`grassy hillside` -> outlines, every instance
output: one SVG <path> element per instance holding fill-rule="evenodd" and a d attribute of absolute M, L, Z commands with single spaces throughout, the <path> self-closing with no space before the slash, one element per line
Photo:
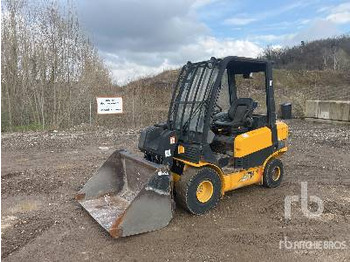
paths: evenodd
<path fill-rule="evenodd" d="M 346 72 L 350 70 L 350 35 L 344 35 L 342 36 L 308 42 L 301 41 L 302 44 L 291 47 L 286 47 L 279 49 L 268 47 L 264 50 L 262 57 L 271 60 L 275 61 L 275 67 L 281 69 L 306 70 L 337 70 Z"/>
<path fill-rule="evenodd" d="M 98 123 L 115 126 L 130 127 L 140 127 L 150 125 L 154 123 L 166 120 L 168 107 L 171 97 L 172 89 L 175 84 L 177 78 L 178 70 L 167 71 L 155 76 L 142 79 L 132 82 L 126 86 L 122 87 L 118 87 L 117 93 L 122 95 L 124 99 L 124 114 L 119 116 L 104 116 L 99 118 Z M 279 111 L 279 104 L 290 101 L 293 105 L 293 114 L 297 117 L 303 117 L 303 110 L 306 99 L 327 99 L 350 100 L 350 76 L 339 71 L 300 71 L 280 69 L 274 70 L 274 77 L 275 95 L 277 108 Z M 264 84 L 262 75 L 255 75 L 253 79 L 248 80 L 244 79 L 238 79 L 237 84 L 239 88 L 238 92 L 240 97 L 251 97 L 258 101 L 261 106 L 260 112 L 265 102 Z"/>

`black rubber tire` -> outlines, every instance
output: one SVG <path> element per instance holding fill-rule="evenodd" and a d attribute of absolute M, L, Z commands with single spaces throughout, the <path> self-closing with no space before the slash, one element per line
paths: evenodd
<path fill-rule="evenodd" d="M 215 207 L 218 203 L 221 197 L 221 180 L 217 172 L 211 168 L 207 167 L 201 168 L 191 168 L 185 171 L 181 176 L 180 180 L 175 183 L 176 198 L 176 202 L 191 213 L 198 215 L 202 214 Z M 209 180 L 213 185 L 213 193 L 211 197 L 207 202 L 203 203 L 198 200 L 196 194 L 197 189 L 199 184 L 205 180 Z"/>
<path fill-rule="evenodd" d="M 274 188 L 279 186 L 280 185 L 283 178 L 284 172 L 283 164 L 281 160 L 276 158 L 272 158 L 274 159 L 269 160 L 265 167 L 263 177 L 263 186 L 269 188 Z M 276 180 L 273 179 L 274 170 L 277 168 L 279 168 L 280 172 L 280 175 L 278 179 Z"/>

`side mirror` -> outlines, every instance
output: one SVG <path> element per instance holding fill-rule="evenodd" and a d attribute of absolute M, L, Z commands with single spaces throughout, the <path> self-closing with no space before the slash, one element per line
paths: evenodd
<path fill-rule="evenodd" d="M 252 79 L 253 77 L 253 73 L 251 72 L 249 73 L 244 73 L 243 76 L 244 79 Z"/>

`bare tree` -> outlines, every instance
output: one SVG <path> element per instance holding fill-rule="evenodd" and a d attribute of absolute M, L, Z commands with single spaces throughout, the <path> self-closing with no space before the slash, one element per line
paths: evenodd
<path fill-rule="evenodd" d="M 58 2 L 49 0 L 42 2 L 28 2 L 24 0 L 5 0 L 2 6 L 2 48 L 1 52 L 2 62 L 2 129 L 10 130 L 15 126 L 41 125 L 43 127 L 65 127 L 89 121 L 89 105 L 94 96 L 111 92 L 112 87 L 109 72 L 104 65 L 97 52 L 87 37 L 83 34 L 72 2 L 68 1 L 64 9 Z"/>
<path fill-rule="evenodd" d="M 274 50 L 274 49 L 268 46 L 263 52 L 261 57 L 275 61 L 275 66 L 278 68 L 293 69 L 301 70 L 299 69 L 310 70 L 327 70 L 342 71 L 349 70 L 350 58 L 350 39 L 349 35 L 343 35 L 338 37 L 318 40 L 317 41 L 307 42 L 302 41 L 301 45 Z"/>

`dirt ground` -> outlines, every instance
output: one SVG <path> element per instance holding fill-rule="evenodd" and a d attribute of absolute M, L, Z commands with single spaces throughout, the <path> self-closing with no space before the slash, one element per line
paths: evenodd
<path fill-rule="evenodd" d="M 175 216 L 169 226 L 159 231 L 116 240 L 111 238 L 77 203 L 74 199 L 75 194 L 108 156 L 117 148 L 125 148 L 136 153 L 139 130 L 109 130 L 101 128 L 90 130 L 83 126 L 65 131 L 17 133 L 7 133 L 2 135 L 2 163 L 1 184 L 2 208 L 1 212 L 2 246 L 2 261 L 174 261 L 316 261 L 350 261 L 350 126 L 345 126 L 315 123 L 298 120 L 287 122 L 290 126 L 290 149 L 283 159 L 285 166 L 285 176 L 281 186 L 275 189 L 267 189 L 260 186 L 253 186 L 240 189 L 225 195 L 217 208 L 202 216 L 192 216 L 180 208 L 176 209 Z M 324 204 L 324 210 L 321 216 L 316 218 L 307 218 L 302 214 L 299 203 L 292 204 L 292 218 L 289 222 L 284 219 L 284 200 L 286 196 L 300 195 L 300 186 L 303 181 L 308 181 L 308 194 L 321 198 Z M 342 249 L 289 249 L 285 241 L 336 241 L 345 243 Z M 311 204 L 310 210 L 316 209 Z"/>

